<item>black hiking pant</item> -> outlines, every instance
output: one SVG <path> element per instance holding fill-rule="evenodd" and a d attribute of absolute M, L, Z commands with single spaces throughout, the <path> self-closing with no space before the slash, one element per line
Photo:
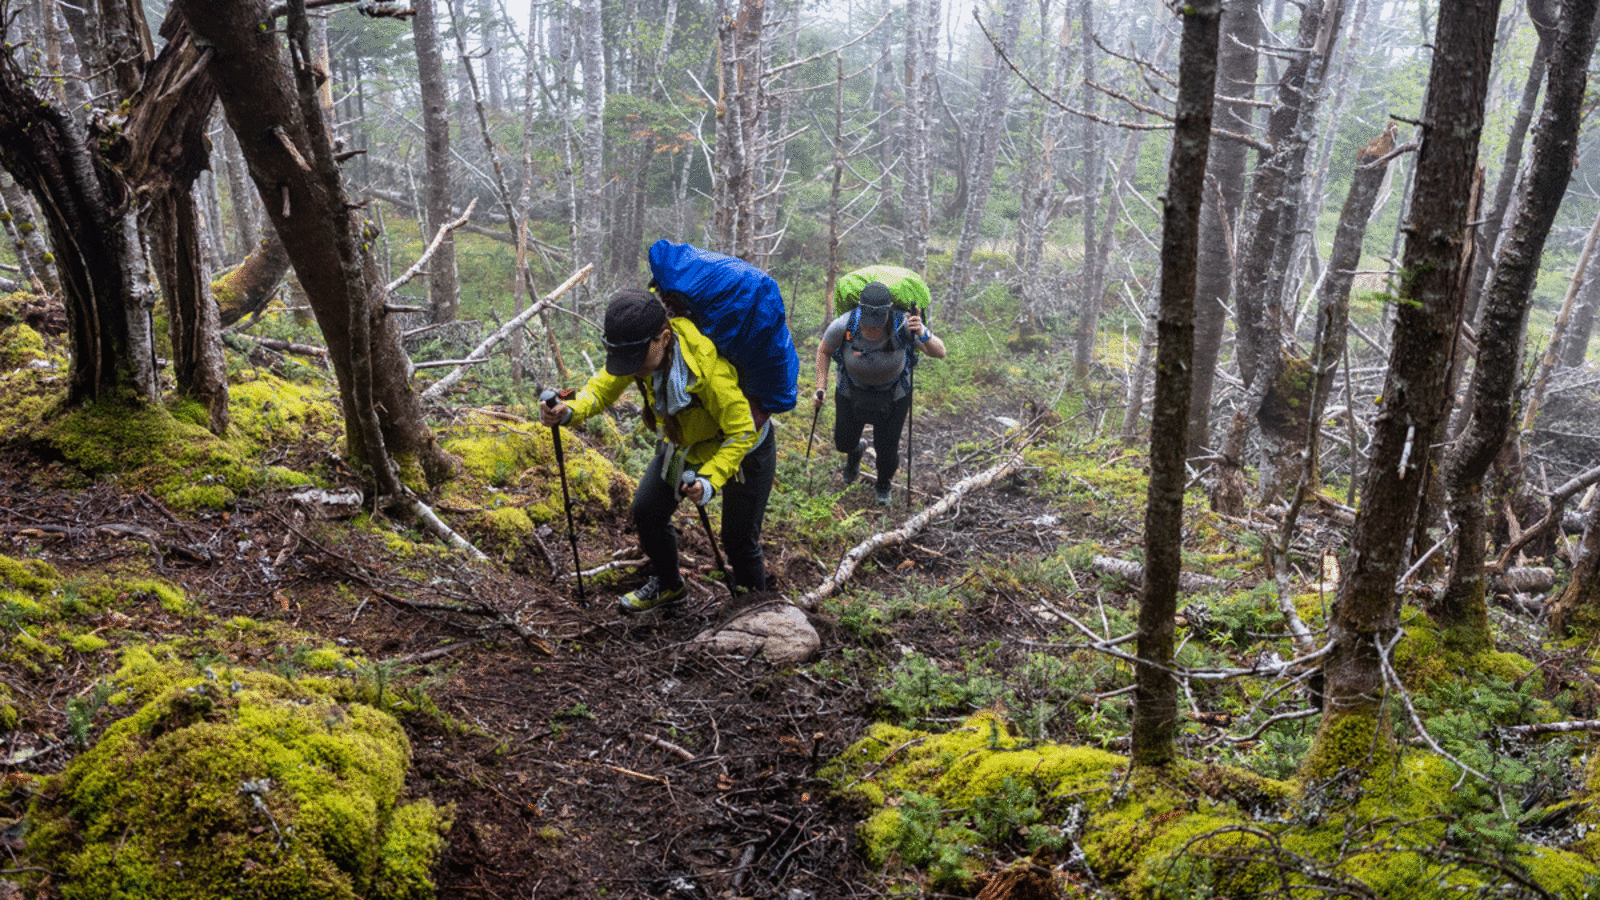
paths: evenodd
<path fill-rule="evenodd" d="M 766 584 L 760 535 L 775 473 L 776 453 L 775 434 L 770 429 L 764 439 L 746 454 L 735 477 L 724 484 L 720 492 L 722 512 L 720 534 L 723 550 L 735 590 L 764 591 Z M 662 478 L 662 470 L 671 455 L 671 445 L 663 442 L 638 484 L 630 510 L 642 547 L 663 587 L 673 587 L 681 583 L 678 552 L 678 532 L 671 519 L 682 498 L 677 485 L 668 485 Z"/>
<path fill-rule="evenodd" d="M 880 399 L 868 393 L 858 397 L 844 391 L 837 391 L 835 395 L 834 446 L 839 452 L 849 454 L 855 452 L 866 425 L 873 425 L 873 444 L 876 460 L 876 483 L 879 490 L 889 487 L 898 468 L 900 438 L 911 407 L 912 392 L 897 400 Z"/>

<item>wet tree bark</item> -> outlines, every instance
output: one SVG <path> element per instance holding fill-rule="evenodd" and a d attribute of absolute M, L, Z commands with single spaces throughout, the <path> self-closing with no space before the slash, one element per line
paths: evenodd
<path fill-rule="evenodd" d="M 1534 139 L 1529 171 L 1519 191 L 1516 216 L 1495 265 L 1478 332 L 1478 356 L 1471 392 L 1471 412 L 1465 431 L 1446 462 L 1445 477 L 1451 516 L 1457 527 L 1455 552 L 1446 589 L 1428 612 L 1445 627 L 1447 638 L 1467 651 L 1490 647 L 1484 564 L 1486 548 L 1485 478 L 1509 436 L 1514 412 L 1513 392 L 1518 378 L 1539 260 L 1572 173 L 1587 77 L 1586 66 L 1595 44 L 1594 23 L 1597 0 L 1564 0 L 1549 66 L 1549 85 Z"/>
<path fill-rule="evenodd" d="M 1440 10 L 1424 113 L 1414 196 L 1403 257 L 1392 349 L 1346 572 L 1330 623 L 1331 649 L 1324 668 L 1324 714 L 1313 748 L 1302 763 L 1302 776 L 1318 779 L 1367 764 L 1374 755 L 1349 753 L 1350 746 L 1370 747 L 1387 734 L 1380 715 L 1385 689 L 1382 655 L 1398 625 L 1399 605 L 1396 586 L 1421 497 L 1424 466 L 1449 404 L 1446 390 L 1451 342 L 1459 322 L 1465 276 L 1461 267 L 1499 0 L 1446 0 Z"/>
<path fill-rule="evenodd" d="M 98 146 L 71 115 L 49 101 L 9 59 L 0 63 L 0 163 L 36 198 L 49 233 L 68 317 L 71 354 L 66 401 L 71 406 L 116 396 L 150 404 L 158 399 L 150 315 L 156 298 L 148 274 L 123 179 L 92 149 Z M 136 15 L 107 7 L 97 29 L 100 47 L 123 47 L 136 55 L 105 71 L 117 77 L 115 88 L 134 89 L 144 46 L 128 34 Z"/>
<path fill-rule="evenodd" d="M 408 379 L 409 362 L 401 347 L 398 326 L 385 310 L 384 286 L 369 246 L 374 236 L 357 216 L 341 182 L 303 48 L 304 6 L 291 7 L 289 50 L 280 43 L 267 0 L 246 0 L 226 5 L 182 0 L 173 7 L 184 12 L 196 34 L 214 48 L 208 67 L 229 122 L 239 138 L 258 192 L 290 257 L 328 346 L 347 422 L 347 446 L 352 459 L 368 467 L 382 496 L 402 495 L 401 470 L 430 484 L 442 481 L 451 472 L 451 462 L 435 442 Z M 295 56 L 293 78 L 285 53 Z"/>
<path fill-rule="evenodd" d="M 1209 152 L 1222 0 L 1205 0 L 1185 6 L 1176 115 L 1163 222 L 1159 333 L 1148 496 L 1145 517 L 1145 578 L 1140 600 L 1130 762 L 1139 768 L 1167 767 L 1176 759 L 1177 685 L 1170 671 L 1174 650 L 1176 601 L 1180 583 L 1187 416 L 1192 379 L 1197 246 L 1204 168 Z"/>

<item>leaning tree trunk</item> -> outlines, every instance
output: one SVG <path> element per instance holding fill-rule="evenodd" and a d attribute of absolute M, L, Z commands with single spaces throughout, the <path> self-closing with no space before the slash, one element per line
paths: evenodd
<path fill-rule="evenodd" d="M 1186 479 L 1186 422 L 1191 389 L 1197 244 L 1204 168 L 1208 156 L 1222 0 L 1203 0 L 1185 6 L 1178 93 L 1163 224 L 1158 356 L 1145 525 L 1146 570 L 1139 608 L 1134 710 L 1131 731 L 1131 764 L 1156 769 L 1170 765 L 1176 758 L 1177 686 L 1170 671 L 1174 648 L 1176 602 L 1181 570 L 1183 496 Z"/>
<path fill-rule="evenodd" d="M 401 347 L 399 327 L 385 309 L 384 287 L 369 245 L 375 236 L 354 211 L 332 157 L 332 148 L 303 57 L 293 81 L 278 37 L 267 0 L 245 0 L 225 5 L 182 0 L 174 6 L 185 13 L 197 37 L 210 44 L 214 53 L 208 66 L 229 122 L 239 138 L 253 178 L 315 314 L 329 350 L 346 419 L 348 451 L 359 464 L 370 466 L 380 493 L 393 496 L 404 492 L 392 463 L 432 484 L 443 480 L 451 471 L 450 461 L 436 443 L 409 382 L 409 362 Z M 302 45 L 304 2 L 291 12 L 290 25 Z"/>
<path fill-rule="evenodd" d="M 1361 770 L 1380 757 L 1369 752 L 1375 740 L 1386 739 L 1384 653 L 1399 624 L 1397 585 L 1411 527 L 1417 516 L 1427 454 L 1450 404 L 1446 389 L 1451 343 L 1459 322 L 1465 275 L 1460 271 L 1499 0 L 1445 0 L 1440 10 L 1422 129 L 1411 222 L 1402 259 L 1403 278 L 1396 307 L 1393 346 L 1359 511 L 1352 533 L 1347 571 L 1330 622 L 1331 648 L 1324 667 L 1324 714 L 1313 748 L 1303 761 L 1301 775 L 1315 780 L 1349 769 Z"/>
<path fill-rule="evenodd" d="M 221 327 L 228 328 L 264 309 L 273 296 L 290 268 L 289 254 L 275 232 L 261 239 L 256 248 L 239 265 L 217 277 L 212 283 L 210 288 L 219 308 Z"/>
<path fill-rule="evenodd" d="M 1595 43 L 1594 21 L 1598 0 L 1564 0 L 1549 66 L 1549 85 L 1534 139 L 1529 171 L 1519 190 L 1516 216 L 1497 260 L 1478 331 L 1478 359 L 1472 385 L 1470 418 L 1463 436 L 1447 460 L 1445 475 L 1451 515 L 1457 527 L 1456 548 L 1447 586 L 1438 603 L 1429 610 L 1455 645 L 1469 651 L 1490 647 L 1484 564 L 1486 538 L 1484 480 L 1510 433 L 1514 411 L 1513 392 L 1517 382 L 1537 270 L 1548 235 L 1571 177 L 1586 85 L 1586 65 Z"/>

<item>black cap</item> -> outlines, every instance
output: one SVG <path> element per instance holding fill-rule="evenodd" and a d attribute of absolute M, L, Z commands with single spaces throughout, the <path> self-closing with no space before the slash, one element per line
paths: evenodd
<path fill-rule="evenodd" d="M 604 323 L 604 342 L 607 350 L 606 369 L 609 375 L 621 377 L 635 374 L 647 359 L 650 342 L 659 335 L 668 322 L 666 311 L 659 300 L 648 291 L 637 289 L 621 289 L 614 294 L 607 308 Z"/>
<path fill-rule="evenodd" d="M 860 325 L 871 327 L 882 327 L 887 323 L 893 300 L 892 295 L 887 287 L 879 282 L 873 282 L 866 285 L 861 291 L 858 304 L 861 312 L 859 321 Z"/>

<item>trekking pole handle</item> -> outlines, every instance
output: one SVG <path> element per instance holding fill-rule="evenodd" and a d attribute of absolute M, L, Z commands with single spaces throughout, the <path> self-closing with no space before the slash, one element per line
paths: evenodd
<path fill-rule="evenodd" d="M 549 408 L 554 409 L 559 401 L 558 393 L 553 389 L 546 389 L 540 396 L 541 401 Z"/>

